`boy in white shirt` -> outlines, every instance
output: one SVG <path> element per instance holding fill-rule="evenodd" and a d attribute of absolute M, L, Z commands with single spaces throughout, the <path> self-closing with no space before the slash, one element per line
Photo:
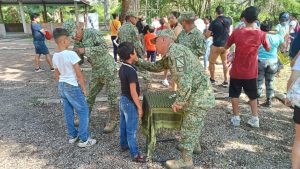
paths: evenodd
<path fill-rule="evenodd" d="M 96 140 L 89 137 L 88 125 L 89 121 L 89 109 L 85 98 L 88 94 L 86 88 L 84 77 L 81 72 L 80 67 L 78 63 L 81 60 L 77 54 L 73 51 L 67 50 L 70 44 L 69 34 L 67 30 L 62 28 L 56 28 L 53 32 L 53 36 L 57 45 L 57 52 L 53 56 L 53 63 L 55 71 L 55 75 L 56 79 L 59 83 L 58 85 L 59 91 L 60 96 L 63 101 L 64 112 L 67 126 L 68 134 L 70 138 L 69 143 L 73 144 L 80 139 L 78 146 L 81 147 L 88 147 L 94 145 L 96 142 Z M 78 113 L 79 123 L 79 131 L 75 128 L 74 121 L 74 109 Z"/>

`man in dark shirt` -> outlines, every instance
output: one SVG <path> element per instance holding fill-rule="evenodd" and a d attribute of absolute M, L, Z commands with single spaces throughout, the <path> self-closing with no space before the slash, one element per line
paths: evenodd
<path fill-rule="evenodd" d="M 228 87 L 228 75 L 227 56 L 229 51 L 224 48 L 228 38 L 231 31 L 230 28 L 232 24 L 232 22 L 231 18 L 227 17 L 224 16 L 224 10 L 222 6 L 218 6 L 216 9 L 217 18 L 213 21 L 212 22 L 209 27 L 205 34 L 205 35 L 208 39 L 211 36 L 213 36 L 213 43 L 211 47 L 211 50 L 209 58 L 209 63 L 210 79 L 213 85 L 214 84 L 216 83 L 215 78 L 215 64 L 218 57 L 220 55 L 222 60 L 224 77 L 224 82 L 221 84 L 225 87 Z"/>
<path fill-rule="evenodd" d="M 45 43 L 45 31 L 41 26 L 39 23 L 39 14 L 34 13 L 34 14 L 31 15 L 31 27 L 33 39 L 33 43 L 35 47 L 35 49 L 37 56 L 35 56 L 35 72 L 40 72 L 44 71 L 44 70 L 40 68 L 40 57 L 42 54 L 46 56 L 46 60 L 50 67 L 50 71 L 54 71 L 53 65 L 52 64 L 51 57 L 49 53 L 49 51 Z"/>
<path fill-rule="evenodd" d="M 297 32 L 295 37 L 291 45 L 290 51 L 289 54 L 291 60 L 293 60 L 296 56 L 300 50 L 300 32 Z"/>

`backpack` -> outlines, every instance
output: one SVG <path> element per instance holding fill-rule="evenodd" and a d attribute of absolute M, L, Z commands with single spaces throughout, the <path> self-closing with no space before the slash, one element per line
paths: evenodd
<path fill-rule="evenodd" d="M 228 33 L 230 32 L 230 24 L 227 24 L 229 23 L 225 21 L 225 20 L 218 17 L 217 21 L 218 19 L 219 23 L 220 21 L 221 23 L 225 29 L 225 32 Z"/>
<path fill-rule="evenodd" d="M 295 34 L 296 33 L 300 31 L 300 23 L 298 22 L 294 30 Z"/>

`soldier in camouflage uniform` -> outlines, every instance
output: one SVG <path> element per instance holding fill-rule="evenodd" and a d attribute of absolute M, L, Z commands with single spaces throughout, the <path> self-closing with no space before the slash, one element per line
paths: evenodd
<path fill-rule="evenodd" d="M 200 133 L 204 125 L 204 120 L 208 110 L 215 105 L 215 99 L 212 87 L 209 79 L 205 73 L 203 66 L 200 63 L 197 57 L 186 47 L 180 44 L 174 43 L 175 37 L 174 33 L 170 30 L 165 30 L 158 32 L 157 38 L 152 41 L 156 44 L 157 52 L 163 55 L 163 59 L 155 63 L 147 62 L 141 59 L 135 64 L 138 66 L 152 72 L 160 72 L 166 69 L 170 69 L 172 78 L 178 85 L 177 96 L 175 101 L 172 106 L 173 111 L 183 109 L 183 120 L 181 130 L 181 139 L 180 143 L 183 148 L 181 151 L 182 158 L 178 160 L 169 160 L 165 163 L 170 169 L 192 167 L 193 165 L 192 157 L 194 148 L 199 140 Z"/>
<path fill-rule="evenodd" d="M 181 33 L 179 34 L 177 39 L 176 42 L 183 45 L 187 47 L 198 57 L 199 57 L 204 55 L 206 50 L 205 47 L 205 40 L 204 36 L 197 28 L 194 23 L 195 19 L 195 13 L 193 12 L 183 12 L 180 14 L 179 21 L 183 27 L 183 29 Z"/>
<path fill-rule="evenodd" d="M 140 38 L 137 27 L 135 26 L 137 22 L 136 17 L 138 16 L 134 13 L 136 12 L 128 11 L 126 15 L 126 22 L 120 27 L 118 35 L 119 41 L 120 44 L 124 42 L 130 42 L 134 44 L 135 50 L 139 59 L 144 57 L 144 48 L 140 40 Z M 138 75 L 143 77 L 143 79 L 145 80 L 146 88 L 145 86 L 146 89 L 150 88 L 150 74 L 149 72 L 138 69 Z"/>
<path fill-rule="evenodd" d="M 105 41 L 100 32 L 94 29 L 82 29 L 76 26 L 75 21 L 69 20 L 63 23 L 64 28 L 68 30 L 71 37 L 73 37 L 76 42 L 77 47 L 82 47 L 80 48 L 76 48 L 76 52 L 80 54 L 85 54 L 90 62 L 92 66 L 92 75 L 91 80 L 89 86 L 89 95 L 87 99 L 89 106 L 90 115 L 96 99 L 97 94 L 100 92 L 105 84 L 108 90 L 108 99 L 110 106 L 110 118 L 109 122 L 105 125 L 104 132 L 107 133 L 112 132 L 116 126 L 117 99 L 118 92 L 117 75 L 117 67 L 112 56 L 109 54 L 108 47 Z"/>

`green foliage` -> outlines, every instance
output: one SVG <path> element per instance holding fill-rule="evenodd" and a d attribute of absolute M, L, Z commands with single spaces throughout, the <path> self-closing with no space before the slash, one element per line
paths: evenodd
<path fill-rule="evenodd" d="M 4 20 L 4 23 L 19 23 L 20 21 L 20 17 L 18 8 L 15 6 L 4 6 L 6 7 L 2 7 Z"/>

